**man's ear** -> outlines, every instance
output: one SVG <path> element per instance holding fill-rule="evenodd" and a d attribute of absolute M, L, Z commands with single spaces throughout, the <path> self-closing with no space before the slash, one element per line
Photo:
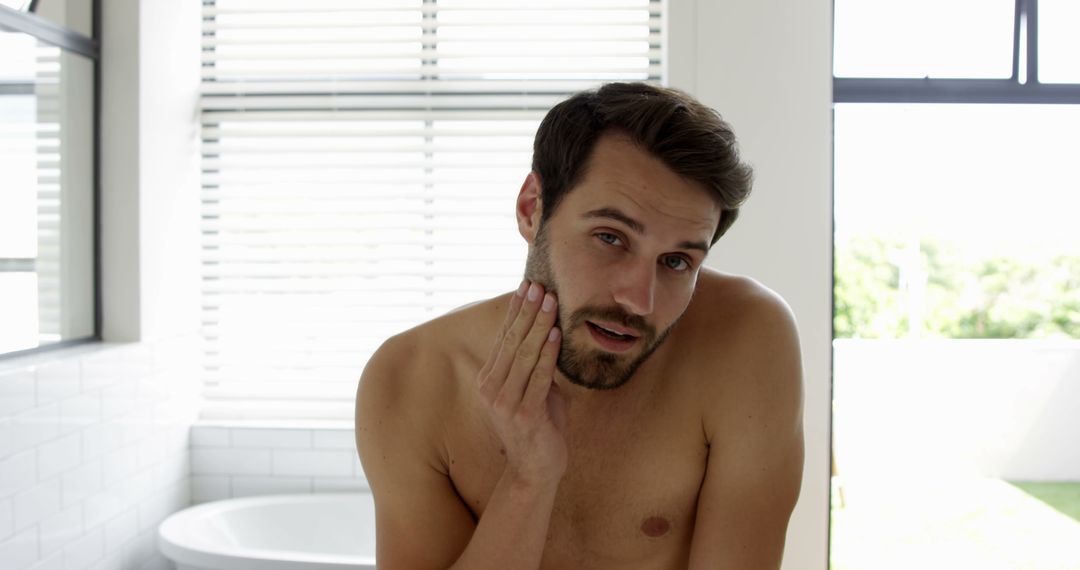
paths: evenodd
<path fill-rule="evenodd" d="M 523 183 L 516 201 L 516 215 L 520 234 L 531 246 L 539 229 L 542 213 L 541 184 L 539 177 L 535 172 L 530 172 Z"/>

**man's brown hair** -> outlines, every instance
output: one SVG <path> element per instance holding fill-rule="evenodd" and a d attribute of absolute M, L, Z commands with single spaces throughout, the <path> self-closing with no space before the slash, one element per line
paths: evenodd
<path fill-rule="evenodd" d="M 543 206 L 541 222 L 547 222 L 564 195 L 581 181 L 588 161 L 600 135 L 611 132 L 624 134 L 685 179 L 701 183 L 711 192 L 721 209 L 721 217 L 711 243 L 716 242 L 734 222 L 751 189 L 753 169 L 740 159 L 734 134 L 729 124 L 716 112 L 682 91 L 641 83 L 609 83 L 597 89 L 578 93 L 552 108 L 541 123 L 535 136 L 532 170 L 539 176 Z"/>

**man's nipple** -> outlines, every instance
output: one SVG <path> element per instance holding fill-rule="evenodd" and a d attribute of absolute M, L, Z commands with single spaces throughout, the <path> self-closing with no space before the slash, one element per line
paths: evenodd
<path fill-rule="evenodd" d="M 667 519 L 659 516 L 652 516 L 645 519 L 642 524 L 641 527 L 642 532 L 647 536 L 652 537 L 658 537 L 662 536 L 668 532 L 670 528 L 670 524 Z"/>

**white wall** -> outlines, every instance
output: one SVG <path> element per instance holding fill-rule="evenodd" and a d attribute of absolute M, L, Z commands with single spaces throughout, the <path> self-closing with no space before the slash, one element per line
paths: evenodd
<path fill-rule="evenodd" d="M 101 0 L 103 13 L 102 194 L 102 256 L 104 337 L 112 341 L 145 341 L 199 333 L 199 143 L 197 113 L 201 62 L 201 5 L 197 2 L 165 2 L 145 0 Z"/>
<path fill-rule="evenodd" d="M 835 397 L 836 459 L 846 487 L 857 482 L 890 485 L 897 477 L 910 481 L 930 477 L 987 477 L 1014 480 L 1080 481 L 1080 449 L 1073 436 L 1080 433 L 1080 420 L 1075 403 L 1080 401 L 1080 341 L 1006 340 L 836 340 Z"/>
<path fill-rule="evenodd" d="M 669 85 L 685 89 L 719 111 L 733 125 L 745 157 L 755 166 L 756 180 L 751 197 L 731 231 L 719 241 L 707 263 L 716 269 L 752 276 L 785 297 L 798 319 L 802 346 L 806 392 L 805 407 L 806 459 L 801 497 L 790 522 L 784 569 L 827 568 L 832 276 L 832 241 L 831 3 L 825 0 L 760 0 L 752 2 L 705 0 L 669 0 Z"/>
<path fill-rule="evenodd" d="M 198 343 L 177 339 L 150 343 L 92 345 L 4 361 L 0 371 L 0 566 L 3 570 L 73 568 L 116 570 L 163 567 L 164 560 L 156 553 L 156 527 L 168 514 L 190 504 L 188 432 L 197 412 L 199 355 Z"/>
<path fill-rule="evenodd" d="M 200 179 L 200 140 L 197 115 L 201 77 L 201 2 L 144 0 L 139 3 L 138 49 L 139 131 L 139 271 L 141 282 L 140 339 L 146 341 L 200 333 L 199 251 L 200 243 L 199 213 Z"/>
<path fill-rule="evenodd" d="M 139 211 L 140 205 L 139 178 L 139 86 L 138 82 L 139 52 L 139 0 L 100 0 L 102 16 L 102 80 L 100 172 L 101 182 L 101 282 L 103 337 L 116 342 L 139 341 L 141 333 L 140 304 L 141 300 Z"/>

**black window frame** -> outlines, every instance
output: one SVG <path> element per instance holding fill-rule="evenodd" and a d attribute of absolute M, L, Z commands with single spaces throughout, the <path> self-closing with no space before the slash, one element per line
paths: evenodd
<path fill-rule="evenodd" d="M 833 76 L 833 103 L 927 103 L 1006 104 L 1080 104 L 1080 84 L 1056 84 L 1040 83 L 1038 79 L 1038 0 L 1015 0 L 1013 34 L 1012 77 L 1002 79 L 882 78 L 838 77 Z M 1026 70 L 1025 76 L 1020 78 L 1021 35 L 1027 36 L 1024 46 Z M 1025 34 L 1021 34 L 1023 24 Z"/>
<path fill-rule="evenodd" d="M 91 336 L 64 340 L 23 350 L 0 353 L 0 360 L 9 359 L 102 340 L 101 233 L 101 178 L 100 174 L 101 126 L 101 49 L 100 44 L 101 22 L 101 0 L 91 0 L 91 35 L 89 36 L 54 23 L 36 14 L 37 1 L 30 2 L 25 12 L 0 5 L 0 31 L 26 34 L 42 42 L 88 58 L 93 64 L 92 153 L 91 175 L 92 203 L 92 239 L 93 332 Z M 34 266 L 34 259 L 0 259 L 0 271 L 25 271 Z M 19 86 L 12 86 L 8 93 L 16 93 Z"/>

